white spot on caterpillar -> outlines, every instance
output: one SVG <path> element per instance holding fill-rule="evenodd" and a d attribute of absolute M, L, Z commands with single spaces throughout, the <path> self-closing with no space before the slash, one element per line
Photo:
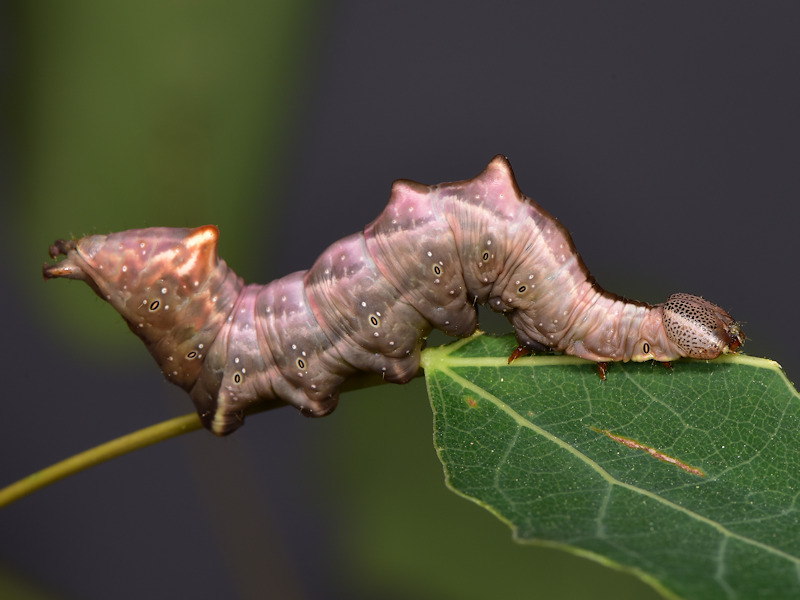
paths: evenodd
<path fill-rule="evenodd" d="M 239 357 L 235 357 L 237 358 L 234 358 L 234 361 L 237 365 L 240 361 L 240 358 Z"/>
<path fill-rule="evenodd" d="M 432 253 L 431 251 L 427 251 L 427 253 L 426 253 L 428 257 L 432 257 Z"/>
<path fill-rule="evenodd" d="M 121 269 L 123 273 L 127 271 L 127 265 L 123 265 Z"/>
<path fill-rule="evenodd" d="M 362 301 L 361 304 L 362 307 L 366 307 L 367 305 L 368 304 L 364 301 Z"/>
<path fill-rule="evenodd" d="M 168 288 L 164 287 L 160 289 L 162 294 L 166 294 L 167 293 L 167 289 Z"/>

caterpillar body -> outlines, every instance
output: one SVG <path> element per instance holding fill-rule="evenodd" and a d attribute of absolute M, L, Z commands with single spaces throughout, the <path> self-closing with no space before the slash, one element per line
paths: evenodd
<path fill-rule="evenodd" d="M 44 278 L 61 277 L 84 280 L 125 318 L 130 328 L 143 340 L 168 379 L 189 392 L 205 427 L 222 436 L 241 426 L 246 408 L 257 402 L 282 400 L 309 416 L 325 416 L 337 406 L 339 388 L 347 377 L 359 371 L 375 372 L 390 382 L 405 383 L 417 373 L 422 344 L 433 327 L 453 336 L 468 336 L 477 328 L 477 303 L 507 315 L 523 348 L 548 348 L 594 361 L 669 361 L 682 357 L 710 359 L 738 349 L 746 339 L 743 330 L 724 310 L 699 297 L 675 293 L 663 304 L 652 305 L 628 300 L 601 289 L 591 277 L 564 226 L 519 190 L 507 158 L 498 156 L 474 179 L 430 186 L 404 180 L 394 182 L 388 207 L 363 231 L 337 241 L 325 250 L 309 270 L 297 272 L 265 285 L 246 285 L 217 255 L 218 228 L 210 225 L 194 229 L 150 228 L 55 242 L 49 251 L 52 258 L 65 254 L 65 260 L 44 266 Z"/>

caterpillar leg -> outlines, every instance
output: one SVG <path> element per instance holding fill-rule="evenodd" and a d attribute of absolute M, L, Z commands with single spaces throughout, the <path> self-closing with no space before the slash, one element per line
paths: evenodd
<path fill-rule="evenodd" d="M 510 355 L 508 358 L 508 364 L 510 364 L 518 358 L 530 355 L 533 353 L 532 349 L 527 346 L 523 345 L 519 345 Z"/>
<path fill-rule="evenodd" d="M 519 343 L 518 347 L 514 350 L 508 358 L 508 364 L 510 364 L 518 358 L 530 355 L 536 352 L 542 352 L 549 351 L 550 348 L 532 339 L 527 338 L 527 336 L 520 337 L 519 332 L 518 331 L 517 339 Z"/>
<path fill-rule="evenodd" d="M 604 381 L 606 380 L 606 375 L 608 368 L 608 363 L 606 362 L 597 362 L 597 366 L 598 374 L 601 380 Z"/>
<path fill-rule="evenodd" d="M 49 247 L 49 256 L 54 259 L 61 255 L 66 255 L 68 251 L 76 247 L 76 243 L 74 240 L 70 240 L 58 239 Z"/>

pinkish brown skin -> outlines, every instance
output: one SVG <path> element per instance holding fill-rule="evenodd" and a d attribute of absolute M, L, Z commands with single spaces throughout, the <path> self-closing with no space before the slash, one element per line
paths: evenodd
<path fill-rule="evenodd" d="M 207 226 L 194 229 L 155 228 L 102 235 L 87 236 L 76 241 L 58 241 L 50 250 L 54 258 L 60 253 L 67 254 L 67 258 L 59 263 L 44 266 L 44 278 L 61 277 L 86 281 L 100 297 L 109 302 L 125 319 L 131 330 L 142 339 L 170 381 L 188 390 L 194 386 L 203 368 L 205 356 L 223 325 L 243 286 L 242 281 L 216 255 L 218 232 L 216 227 Z"/>
<path fill-rule="evenodd" d="M 305 416 L 323 416 L 335 408 L 341 383 L 356 371 L 374 372 L 391 382 L 406 382 L 417 372 L 424 339 L 433 327 L 455 336 L 469 336 L 477 327 L 476 303 L 507 315 L 521 344 L 530 349 L 550 348 L 601 363 L 613 361 L 670 361 L 680 357 L 712 358 L 737 349 L 746 337 L 726 312 L 701 298 L 677 293 L 661 306 L 632 302 L 602 290 L 590 276 L 565 227 L 519 190 L 507 159 L 497 155 L 480 175 L 470 180 L 431 186 L 397 180 L 386 208 L 366 229 L 330 245 L 311 268 L 263 285 L 245 285 L 216 254 L 218 231 L 213 225 L 192 229 L 151 228 L 56 242 L 50 252 L 53 258 L 66 253 L 64 261 L 43 267 L 45 278 L 62 277 L 84 280 L 123 315 L 131 329 L 142 338 L 168 378 L 189 391 L 205 426 L 220 436 L 241 426 L 246 409 L 254 403 L 282 400 L 298 407 Z"/>

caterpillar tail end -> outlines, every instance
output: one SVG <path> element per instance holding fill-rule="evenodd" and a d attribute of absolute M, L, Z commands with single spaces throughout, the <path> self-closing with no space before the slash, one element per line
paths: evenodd
<path fill-rule="evenodd" d="M 54 259 L 58 258 L 61 255 L 67 255 L 66 259 L 54 264 L 45 263 L 43 266 L 43 276 L 45 280 L 55 278 L 86 279 L 85 274 L 81 267 L 69 257 L 69 253 L 77 249 L 77 242 L 74 240 L 68 240 L 58 239 L 49 247 L 49 256 Z"/>

